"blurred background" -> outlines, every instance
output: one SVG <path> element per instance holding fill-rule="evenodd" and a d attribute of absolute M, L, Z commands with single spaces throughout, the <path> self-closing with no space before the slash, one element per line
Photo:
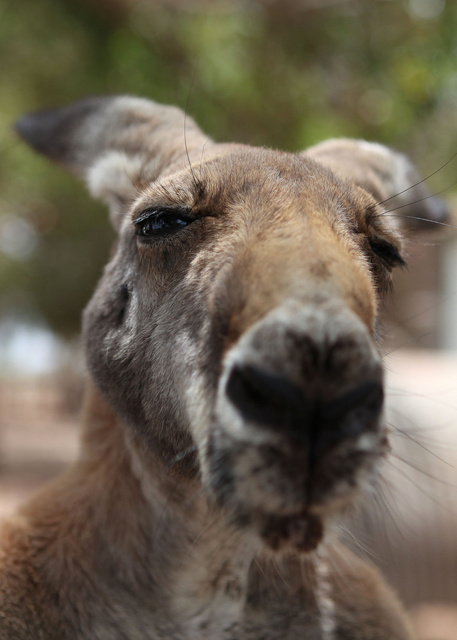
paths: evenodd
<path fill-rule="evenodd" d="M 132 93 L 185 107 L 212 138 L 298 150 L 335 135 L 381 141 L 409 154 L 425 177 L 440 168 L 457 150 L 457 73 L 457 4 L 448 0 L 247 0 L 236 2 L 217 0 L 97 0 L 0 0 L 0 60 L 1 68 L 0 151 L 0 368 L 36 371 L 52 367 L 59 356 L 55 336 L 71 342 L 78 334 L 80 315 L 106 259 L 112 238 L 102 207 L 91 201 L 76 181 L 31 152 L 12 134 L 12 123 L 21 113 L 41 107 L 63 104 L 89 94 Z M 415 346 L 446 346 L 453 341 L 445 332 L 439 317 L 442 299 L 435 284 L 446 286 L 438 251 L 422 238 L 409 243 L 411 273 L 407 274 L 408 302 L 395 301 L 412 316 L 398 335 L 400 341 L 413 339 Z M 453 184 L 457 170 L 457 159 L 435 174 L 429 184 L 437 192 Z M 428 266 L 415 270 L 417 252 Z M 397 309 L 391 308 L 390 315 L 397 319 Z"/>
<path fill-rule="evenodd" d="M 452 210 L 456 199 L 457 159 L 449 161 L 457 151 L 457 3 L 451 0 L 91 0 L 0 0 L 0 512 L 7 512 L 38 483 L 60 471 L 76 454 L 78 415 L 84 371 L 78 340 L 81 313 L 105 264 L 113 237 L 103 207 L 90 199 L 78 182 L 30 151 L 12 133 L 12 123 L 22 112 L 62 104 L 89 94 L 132 93 L 183 107 L 213 139 L 271 146 L 294 151 L 334 136 L 358 137 L 385 143 L 410 155 L 434 192 L 442 192 Z M 447 479 L 456 462 L 457 380 L 457 255 L 454 229 L 445 232 L 411 237 L 407 247 L 408 271 L 396 275 L 396 292 L 387 303 L 385 315 L 386 351 L 390 356 L 387 369 L 394 378 L 391 396 L 395 423 L 420 425 L 419 445 L 437 456 L 436 447 L 444 447 L 452 460 L 445 460 Z M 439 601 L 457 601 L 457 542 L 450 552 L 455 572 Z M 445 509 L 457 513 L 451 494 Z M 413 604 L 428 595 L 409 598 Z M 427 410 L 414 401 L 429 402 Z"/>

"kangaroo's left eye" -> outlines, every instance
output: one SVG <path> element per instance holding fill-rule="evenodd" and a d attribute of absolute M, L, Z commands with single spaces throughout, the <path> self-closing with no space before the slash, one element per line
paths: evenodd
<path fill-rule="evenodd" d="M 173 234 L 184 228 L 195 220 L 187 215 L 188 210 L 185 211 L 177 209 L 165 209 L 150 209 L 143 212 L 138 218 L 133 221 L 136 229 L 136 235 L 144 239 L 169 235 Z"/>
<path fill-rule="evenodd" d="M 405 267 L 406 263 L 395 246 L 382 238 L 374 237 L 369 239 L 369 244 L 373 252 L 383 263 L 389 270 L 395 267 Z"/>

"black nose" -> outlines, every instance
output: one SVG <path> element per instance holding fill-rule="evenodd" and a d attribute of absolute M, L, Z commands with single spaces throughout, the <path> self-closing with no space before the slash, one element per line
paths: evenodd
<path fill-rule="evenodd" d="M 310 409 L 309 405 L 300 389 L 283 376 L 273 374 L 250 365 L 235 365 L 230 374 L 227 384 L 226 390 L 228 397 L 245 418 L 267 426 L 280 427 L 278 420 L 283 425 L 285 421 L 290 426 L 294 423 L 301 424 L 308 416 Z"/>
<path fill-rule="evenodd" d="M 280 432 L 290 439 L 304 444 L 318 451 L 338 440 L 356 437 L 368 429 L 379 415 L 383 404 L 383 388 L 381 376 L 377 379 L 366 380 L 342 394 L 332 398 L 325 397 L 325 387 L 318 396 L 308 397 L 305 391 L 284 376 L 275 374 L 247 364 L 238 364 L 233 367 L 227 382 L 226 392 L 229 399 L 246 420 L 255 422 L 260 428 L 264 427 Z"/>

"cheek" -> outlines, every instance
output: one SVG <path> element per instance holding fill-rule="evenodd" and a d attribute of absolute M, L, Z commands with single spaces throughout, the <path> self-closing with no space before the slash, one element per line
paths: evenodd
<path fill-rule="evenodd" d="M 157 310 L 140 302 L 139 297 L 135 289 L 125 283 L 116 285 L 105 278 L 84 314 L 83 330 L 88 368 L 101 391 L 124 420 L 144 437 L 152 447 L 158 448 L 159 443 L 166 457 L 174 457 L 175 451 L 187 445 L 187 438 L 181 435 L 182 429 L 178 426 L 184 422 L 179 398 L 174 381 L 174 370 L 180 349 L 174 349 L 169 335 L 163 336 L 157 321 Z M 168 453 L 162 441 L 168 444 Z"/>
<path fill-rule="evenodd" d="M 122 285 L 115 288 L 117 295 L 105 296 L 105 288 L 102 284 L 84 313 L 83 324 L 83 334 L 88 367 L 100 389 L 124 418 L 137 424 L 143 424 L 146 419 L 140 400 L 137 381 L 143 374 L 144 364 L 138 361 L 134 344 L 135 333 L 133 308 L 135 304 L 133 295 Z"/>

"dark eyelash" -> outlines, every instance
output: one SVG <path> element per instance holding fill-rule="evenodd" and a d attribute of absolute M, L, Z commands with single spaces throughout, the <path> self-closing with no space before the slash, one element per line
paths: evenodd
<path fill-rule="evenodd" d="M 189 215 L 191 211 L 191 207 L 169 207 L 166 206 L 162 207 L 152 207 L 144 210 L 137 218 L 132 221 L 134 225 L 140 224 L 146 220 L 152 217 L 156 217 L 160 215 L 169 215 L 178 217 L 189 218 L 189 222 L 190 220 Z"/>
<path fill-rule="evenodd" d="M 136 229 L 136 235 L 140 238 L 144 240 L 172 235 L 194 222 L 194 218 L 189 217 L 190 208 L 178 207 L 163 207 L 147 209 L 140 214 L 133 222 Z"/>

